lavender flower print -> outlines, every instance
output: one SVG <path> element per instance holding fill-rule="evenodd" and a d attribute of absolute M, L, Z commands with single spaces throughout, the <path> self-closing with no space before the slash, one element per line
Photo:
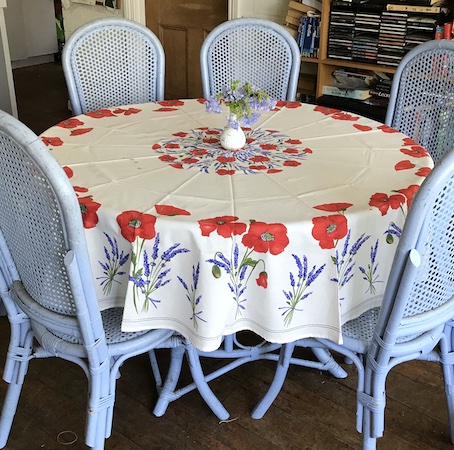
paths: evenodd
<path fill-rule="evenodd" d="M 199 278 L 200 270 L 200 265 L 198 262 L 197 267 L 193 267 L 192 280 L 192 284 L 189 286 L 179 275 L 178 278 L 180 282 L 186 291 L 186 297 L 190 304 L 192 311 L 191 319 L 193 322 L 194 329 L 198 331 L 199 321 L 207 322 L 201 317 L 202 311 L 197 311 L 202 296 L 196 296 L 198 282 Z"/>
<path fill-rule="evenodd" d="M 380 282 L 382 282 L 378 280 L 379 275 L 376 274 L 378 267 L 378 262 L 376 262 L 376 258 L 378 247 L 379 240 L 377 239 L 375 246 L 371 246 L 370 257 L 370 261 L 372 261 L 368 264 L 367 269 L 359 266 L 359 269 L 363 275 L 363 279 L 368 283 L 368 288 L 366 291 L 366 293 L 370 292 L 372 294 L 376 294 L 376 289 L 375 284 Z"/>
<path fill-rule="evenodd" d="M 331 281 L 337 282 L 341 288 L 353 278 L 354 274 L 354 270 L 355 263 L 354 258 L 362 246 L 370 237 L 363 233 L 351 247 L 349 250 L 349 247 L 351 234 L 351 230 L 349 230 L 345 239 L 344 245 L 341 254 L 337 249 L 332 259 L 332 260 L 336 267 L 337 273 L 337 277 L 331 279 Z"/>
<path fill-rule="evenodd" d="M 168 276 L 171 269 L 167 267 L 168 263 L 179 254 L 189 252 L 187 248 L 181 248 L 179 243 L 174 244 L 159 256 L 160 234 L 157 232 L 151 255 L 149 255 L 147 251 L 142 248 L 146 239 L 136 240 L 136 249 L 133 251 L 132 258 L 133 269 L 129 279 L 133 284 L 133 299 L 136 312 L 138 312 L 137 302 L 139 298 L 143 298 L 142 311 L 148 312 L 151 303 L 156 309 L 160 300 L 152 296 L 157 290 L 170 282 Z M 138 262 L 142 254 L 143 260 L 143 267 L 139 266 Z"/>
<path fill-rule="evenodd" d="M 103 270 L 104 276 L 97 277 L 98 280 L 102 280 L 99 286 L 102 286 L 104 295 L 110 294 L 113 283 L 121 284 L 117 278 L 127 273 L 119 269 L 125 265 L 129 258 L 129 254 L 124 254 L 124 252 L 119 253 L 118 243 L 115 238 L 113 239 L 106 233 L 104 232 L 110 247 L 110 250 L 104 245 L 104 251 L 106 259 L 105 262 L 98 261 Z"/>
<path fill-rule="evenodd" d="M 293 317 L 295 311 L 302 311 L 302 309 L 298 308 L 299 303 L 312 294 L 312 292 L 306 292 L 306 290 L 319 276 L 323 271 L 326 265 L 324 264 L 318 268 L 314 265 L 308 274 L 308 264 L 307 257 L 303 254 L 303 262 L 297 255 L 293 254 L 292 255 L 295 260 L 298 271 L 296 278 L 292 272 L 289 273 L 291 289 L 283 292 L 287 300 L 286 302 L 287 306 L 278 308 L 283 311 L 281 316 L 284 316 L 284 323 L 287 327 L 291 324 Z"/>
<path fill-rule="evenodd" d="M 206 261 L 213 264 L 212 269 L 213 276 L 216 278 L 220 278 L 223 270 L 229 277 L 228 286 L 237 305 L 236 314 L 236 318 L 241 315 L 243 310 L 245 310 L 244 304 L 248 299 L 243 298 L 247 285 L 249 279 L 257 265 L 261 262 L 264 266 L 263 260 L 255 260 L 251 258 L 252 250 L 246 251 L 240 262 L 238 244 L 235 244 L 233 254 L 229 260 L 221 252 L 217 252 L 213 258 Z M 259 274 L 266 273 L 264 267 L 263 271 Z M 248 274 L 249 267 L 251 269 Z"/>

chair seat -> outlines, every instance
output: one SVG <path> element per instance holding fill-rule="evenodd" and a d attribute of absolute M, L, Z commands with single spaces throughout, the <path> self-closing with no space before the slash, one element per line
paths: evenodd
<path fill-rule="evenodd" d="M 368 310 L 364 313 L 358 317 L 345 323 L 342 327 L 342 336 L 354 339 L 358 339 L 364 341 L 371 342 L 378 319 L 380 308 L 376 307 Z"/>
<path fill-rule="evenodd" d="M 144 330 L 136 332 L 121 332 L 121 325 L 123 312 L 123 308 L 115 307 L 101 311 L 101 313 L 106 340 L 107 345 L 122 343 L 136 338 L 148 333 L 155 331 L 156 330 Z M 82 344 L 82 341 L 73 336 L 58 333 L 54 331 L 53 334 L 66 341 L 73 344 Z"/>

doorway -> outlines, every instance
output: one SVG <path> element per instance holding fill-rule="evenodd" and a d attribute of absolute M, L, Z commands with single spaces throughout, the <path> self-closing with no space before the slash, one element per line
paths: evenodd
<path fill-rule="evenodd" d="M 228 16 L 228 0 L 200 0 L 196 1 L 178 0 L 146 0 L 145 4 L 146 24 L 158 37 L 163 45 L 166 57 L 165 99 L 190 98 L 197 98 L 202 97 L 202 88 L 199 57 L 201 45 L 209 32 L 219 24 L 227 20 Z"/>

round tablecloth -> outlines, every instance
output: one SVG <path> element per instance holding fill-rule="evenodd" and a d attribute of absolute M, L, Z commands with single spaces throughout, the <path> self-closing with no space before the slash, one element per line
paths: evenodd
<path fill-rule="evenodd" d="M 250 329 L 271 342 L 285 342 L 304 337 L 326 337 L 341 342 L 341 324 L 380 304 L 405 217 L 414 195 L 433 165 L 428 153 L 413 141 L 395 130 L 369 119 L 329 108 L 292 102 L 279 102 L 275 110 L 263 113 L 255 127 L 245 130 L 247 141 L 243 149 L 229 153 L 219 145 L 219 136 L 226 123 L 227 109 L 220 114 L 207 113 L 202 100 L 178 100 L 106 109 L 65 120 L 43 133 L 41 137 L 65 170 L 79 199 L 100 307 L 124 306 L 123 330 L 130 331 L 152 328 L 173 328 L 191 340 L 196 347 L 208 351 L 218 347 L 223 335 Z"/>

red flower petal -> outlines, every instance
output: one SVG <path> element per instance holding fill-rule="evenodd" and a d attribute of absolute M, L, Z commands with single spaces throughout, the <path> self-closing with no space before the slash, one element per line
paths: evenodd
<path fill-rule="evenodd" d="M 371 131 L 373 128 L 369 126 L 358 124 L 353 124 L 353 128 L 354 127 L 360 131 Z"/>
<path fill-rule="evenodd" d="M 330 249 L 335 247 L 334 241 L 341 239 L 347 235 L 348 230 L 346 217 L 340 214 L 338 215 L 332 215 L 320 217 L 314 217 L 312 220 L 313 225 L 312 236 L 319 241 L 319 246 L 323 249 Z"/>
<path fill-rule="evenodd" d="M 337 212 L 344 211 L 348 208 L 352 206 L 352 204 L 348 203 L 341 203 L 340 202 L 336 203 L 323 204 L 315 206 L 313 208 L 320 210 L 331 212 Z"/>
<path fill-rule="evenodd" d="M 85 134 L 92 131 L 94 129 L 92 128 L 80 128 L 72 130 L 70 135 L 72 136 L 76 136 Z"/>
<path fill-rule="evenodd" d="M 133 210 L 126 211 L 117 216 L 117 222 L 120 227 L 121 233 L 124 238 L 130 242 L 134 242 L 137 237 L 145 239 L 152 239 L 156 236 L 155 227 L 156 217 L 152 215 Z"/>
<path fill-rule="evenodd" d="M 167 216 L 186 215 L 190 215 L 190 213 L 186 210 L 167 205 L 155 205 L 156 211 L 158 214 Z"/>
<path fill-rule="evenodd" d="M 401 161 L 395 165 L 395 169 L 396 171 L 405 170 L 411 169 L 415 167 L 415 164 L 412 163 L 408 160 L 403 160 Z"/>

